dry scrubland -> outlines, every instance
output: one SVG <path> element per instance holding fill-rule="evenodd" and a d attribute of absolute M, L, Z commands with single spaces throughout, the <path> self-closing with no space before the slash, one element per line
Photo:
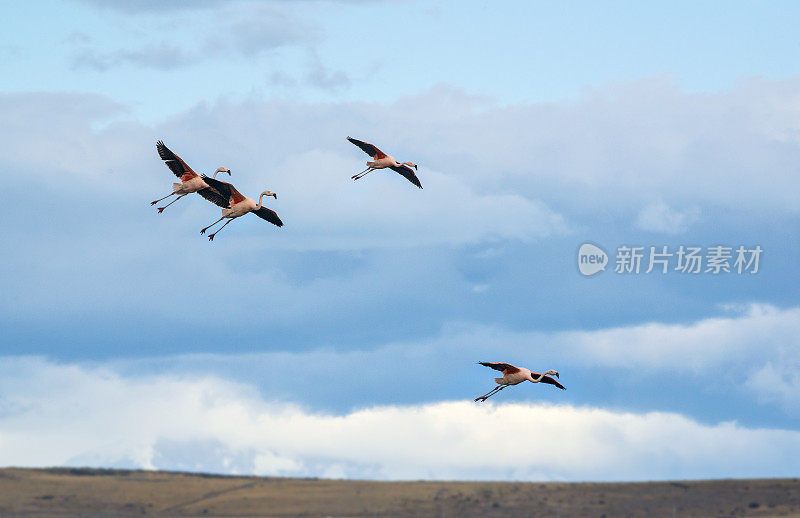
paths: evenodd
<path fill-rule="evenodd" d="M 637 517 L 800 516 L 800 479 L 729 480 L 690 482 L 623 483 L 579 483 L 385 482 L 216 476 L 197 474 L 136 471 L 58 468 L 54 469 L 0 469 L 0 517 L 107 516 L 345 516 L 528 517 Z"/>

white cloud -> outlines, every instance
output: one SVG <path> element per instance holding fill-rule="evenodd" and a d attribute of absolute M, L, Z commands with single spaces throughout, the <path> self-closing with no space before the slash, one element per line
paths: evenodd
<path fill-rule="evenodd" d="M 324 37 L 323 30 L 303 16 L 296 14 L 289 4 L 280 2 L 252 3 L 219 2 L 218 8 L 204 9 L 213 2 L 176 2 L 165 5 L 144 1 L 125 4 L 120 11 L 128 11 L 132 14 L 156 15 L 147 25 L 159 24 L 168 30 L 162 31 L 160 44 L 141 45 L 138 41 L 125 48 L 112 49 L 118 41 L 95 42 L 94 38 L 71 37 L 66 41 L 74 47 L 72 69 L 88 69 L 100 72 L 123 66 L 133 66 L 164 71 L 171 71 L 216 60 L 229 60 L 240 57 L 249 60 L 250 67 L 260 55 L 288 48 L 302 48 L 314 54 L 314 48 Z M 134 27 L 141 29 L 140 24 L 131 24 L 132 18 L 126 13 L 122 16 L 106 16 L 103 22 L 116 28 L 115 36 L 132 31 Z M 343 72 L 332 72 L 330 76 L 318 76 L 313 79 L 340 84 L 347 79 Z M 207 35 L 198 39 L 197 33 Z"/>
<path fill-rule="evenodd" d="M 347 73 L 342 70 L 337 70 L 331 69 L 324 64 L 315 50 L 310 53 L 309 66 L 309 70 L 306 75 L 306 83 L 314 87 L 325 90 L 337 90 L 351 86 L 351 81 Z"/>
<path fill-rule="evenodd" d="M 162 42 L 160 45 L 150 45 L 135 49 L 122 49 L 110 52 L 101 52 L 88 48 L 77 51 L 72 57 L 72 68 L 77 69 L 88 69 L 103 72 L 115 67 L 127 65 L 132 65 L 166 71 L 191 64 L 198 59 L 182 48 Z"/>
<path fill-rule="evenodd" d="M 740 379 L 754 373 L 753 367 L 766 365 L 769 361 L 785 364 L 791 359 L 800 360 L 800 307 L 782 308 L 756 303 L 748 305 L 725 308 L 723 316 L 704 318 L 693 322 L 672 324 L 657 322 L 588 330 L 573 330 L 548 332 L 532 331 L 514 331 L 492 326 L 480 326 L 467 323 L 446 327 L 437 339 L 424 343 L 424 347 L 436 350 L 453 348 L 462 351 L 505 351 L 510 356 L 519 358 L 529 356 L 531 348 L 535 348 L 537 357 L 547 362 L 567 362 L 584 366 L 595 366 L 612 369 L 620 368 L 641 371 L 654 371 L 663 370 L 700 375 L 720 366 L 734 364 L 749 365 L 750 371 L 741 372 L 736 378 Z M 398 344 L 403 349 L 415 344 Z M 501 344 L 496 347 L 485 344 Z"/>
<path fill-rule="evenodd" d="M 191 3 L 184 0 L 131 0 L 124 2 L 106 2 L 102 0 L 78 0 L 80 2 L 104 9 L 121 11 L 127 14 L 146 14 L 150 13 L 163 14 L 164 11 L 182 11 L 207 9 L 222 6 L 231 3 L 236 3 L 229 0 L 193 0 Z M 273 0 L 266 2 L 262 0 L 260 1 L 239 1 L 238 3 L 244 5 L 250 4 L 256 6 L 266 4 L 279 5 L 286 0 Z M 373 1 L 375 0 L 337 0 L 342 3 L 353 2 L 351 3 Z"/>
<path fill-rule="evenodd" d="M 121 166 L 128 168 L 135 157 L 132 151 L 137 145 L 131 140 L 143 136 L 139 125 L 124 124 L 108 126 L 109 122 L 125 114 L 125 107 L 104 96 L 96 94 L 50 93 L 0 93 L 0 127 L 5 145 L 0 148 L 0 173 L 7 181 L 25 185 L 42 183 L 68 193 L 92 187 L 92 184 Z M 75 178 L 63 179 L 64 173 L 73 173 Z M 96 129 L 99 124 L 106 124 L 104 131 Z"/>
<path fill-rule="evenodd" d="M 474 366 L 473 361 L 506 361 L 541 371 L 553 368 L 559 371 L 568 389 L 594 390 L 593 384 L 602 383 L 603 394 L 616 395 L 630 401 L 626 395 L 635 387 L 645 399 L 669 384 L 690 382 L 698 391 L 716 391 L 730 405 L 734 416 L 737 409 L 753 404 L 776 405 L 789 416 L 796 415 L 800 391 L 800 307 L 781 309 L 770 306 L 753 304 L 732 314 L 680 324 L 651 323 L 586 331 L 581 330 L 548 332 L 520 331 L 462 323 L 445 326 L 437 336 L 390 343 L 367 350 L 344 350 L 316 349 L 294 352 L 270 352 L 236 355 L 189 355 L 158 359 L 130 360 L 117 365 L 131 372 L 163 372 L 165 364 L 180 371 L 259 379 L 261 385 L 284 398 L 298 398 L 304 402 L 312 401 L 292 391 L 294 366 L 302 365 L 308 370 L 326 374 L 313 383 L 333 385 L 325 394 L 324 401 L 410 401 L 429 400 L 436 394 L 452 397 L 467 391 L 474 397 L 490 382 L 493 373 Z M 504 398 L 537 397 L 552 401 L 585 401 L 590 396 L 569 390 L 565 393 L 505 393 Z M 382 387 L 371 399 L 361 395 L 363 385 L 374 385 Z M 361 369 L 355 379 L 352 374 L 357 365 L 380 366 L 377 371 Z M 431 375 L 445 365 L 449 376 L 439 378 Z M 387 378 L 382 372 L 392 367 L 392 375 Z M 646 378 L 650 383 L 641 385 Z"/>
<path fill-rule="evenodd" d="M 769 305 L 751 304 L 732 316 L 702 319 L 690 324 L 674 324 L 652 323 L 591 331 L 578 331 L 558 333 L 552 339 L 562 347 L 566 347 L 573 354 L 588 361 L 611 367 L 619 366 L 662 369 L 692 370 L 696 372 L 731 361 L 756 360 L 774 357 L 784 350 L 800 350 L 800 308 L 780 309 Z"/>
<path fill-rule="evenodd" d="M 652 412 L 638 415 L 595 408 L 539 404 L 476 405 L 470 402 L 442 402 L 416 406 L 377 406 L 335 415 L 315 412 L 263 398 L 250 387 L 213 377 L 163 376 L 125 377 L 107 368 L 57 364 L 30 358 L 5 358 L 0 361 L 0 465 L 30 466 L 77 465 L 123 466 L 165 469 L 195 469 L 271 475 L 368 477 L 387 479 L 446 479 L 601 480 L 730 477 L 797 476 L 797 464 L 791 461 L 800 454 L 800 432 L 775 429 L 751 429 L 729 422 L 707 425 L 676 414 Z"/>
<path fill-rule="evenodd" d="M 685 232 L 694 223 L 698 220 L 700 212 L 698 208 L 689 208 L 682 211 L 671 208 L 667 204 L 662 201 L 656 201 L 646 206 L 640 211 L 635 224 L 640 228 L 647 231 L 669 234 L 679 234 Z"/>
<path fill-rule="evenodd" d="M 789 414 L 798 415 L 800 407 L 800 355 L 795 348 L 792 354 L 782 355 L 783 357 L 776 360 L 769 360 L 760 368 L 748 374 L 746 382 L 747 388 L 758 394 L 760 400 L 768 402 L 776 402 L 784 407 Z"/>
<path fill-rule="evenodd" d="M 527 239 L 563 233 L 567 229 L 593 220 L 596 209 L 612 210 L 627 222 L 633 216 L 640 228 L 662 232 L 685 232 L 705 207 L 797 212 L 797 176 L 789 173 L 800 154 L 795 129 L 795 89 L 786 88 L 799 80 L 754 81 L 729 92 L 700 96 L 683 93 L 667 78 L 652 78 L 588 94 L 576 103 L 500 107 L 446 84 L 392 103 L 308 104 L 252 98 L 240 102 L 220 101 L 177 114 L 155 128 L 134 123 L 108 122 L 124 113 L 123 108 L 100 96 L 60 94 L 6 94 L 0 97 L 4 139 L 10 144 L 0 158 L 10 171 L 22 170 L 50 184 L 54 171 L 88 177 L 94 181 L 70 186 L 75 190 L 108 189 L 122 197 L 156 196 L 171 180 L 153 152 L 153 140 L 162 138 L 198 170 L 211 171 L 222 162 L 236 172 L 232 180 L 247 193 L 260 192 L 265 184 L 283 195 L 276 207 L 286 220 L 288 240 L 307 249 L 382 246 L 386 243 L 472 243 L 493 239 Z M 343 139 L 348 134 L 377 143 L 403 160 L 417 161 L 425 191 L 417 191 L 398 178 L 377 172 L 355 184 L 348 177 L 361 169 L 366 157 Z M 379 215 L 374 209 L 379 200 L 400 211 Z M 108 174 L 134 176 L 135 182 L 114 181 Z M 662 197 L 643 209 L 640 200 L 652 200 L 655 192 Z M 770 92 L 770 104 L 760 100 L 764 91 Z M 729 119 L 732 107 L 744 117 Z M 368 228 L 353 231 L 353 221 Z M 739 160 L 726 159 L 734 150 Z"/>
<path fill-rule="evenodd" d="M 361 170 L 366 157 L 339 134 L 337 151 L 295 149 L 273 156 L 258 150 L 266 143 L 243 140 L 228 148 L 230 136 L 200 152 L 196 145 L 181 145 L 196 139 L 165 138 L 169 146 L 199 172 L 210 172 L 223 162 L 235 172 L 231 179 L 245 195 L 255 196 L 266 187 L 279 193 L 279 200 L 273 204 L 287 226 L 280 231 L 260 225 L 257 240 L 263 242 L 264 233 L 268 233 L 271 245 L 291 249 L 348 250 L 381 246 L 420 246 L 506 240 L 529 241 L 570 231 L 566 220 L 539 200 L 514 193 L 484 189 L 466 182 L 462 175 L 442 172 L 430 167 L 420 173 L 425 190 L 418 190 L 395 172 L 377 171 L 355 184 L 348 176 Z M 35 182 L 57 191 L 59 197 L 75 194 L 84 198 L 96 196 L 90 203 L 115 204 L 123 198 L 154 199 L 168 191 L 174 178 L 155 153 L 154 142 L 159 136 L 183 132 L 190 120 L 180 121 L 180 132 L 169 122 L 164 129 L 153 130 L 137 124 L 110 123 L 123 109 L 102 96 L 61 94 L 0 94 L 0 122 L 6 123 L 8 147 L 0 151 L 0 162 L 8 165 L 1 173 L 20 183 L 18 171 L 25 171 L 24 183 Z M 194 213 L 208 215 L 197 219 L 197 229 L 217 218 L 217 209 L 185 199 L 168 214 L 173 218 L 194 204 Z M 125 224 L 122 209 L 105 212 L 103 221 Z M 238 233 L 230 230 L 242 226 L 242 220 L 232 223 L 221 238 L 235 239 Z M 56 116 L 50 117 L 54 105 L 69 105 Z M 82 223 L 87 239 L 94 239 L 87 221 Z M 243 124 L 260 123 L 247 116 Z"/>
<path fill-rule="evenodd" d="M 272 164 L 317 149 L 345 157 L 358 156 L 342 148 L 344 134 L 371 141 L 403 160 L 411 159 L 422 166 L 423 185 L 426 170 L 437 170 L 478 189 L 490 192 L 508 192 L 562 206 L 570 214 L 592 214 L 599 208 L 611 208 L 626 218 L 642 209 L 640 203 L 658 194 L 676 217 L 675 207 L 684 207 L 680 224 L 689 225 L 697 210 L 706 206 L 798 212 L 797 200 L 787 194 L 799 188 L 793 167 L 800 154 L 800 144 L 791 136 L 797 133 L 797 89 L 786 88 L 784 83 L 795 84 L 799 79 L 748 84 L 731 92 L 700 96 L 684 93 L 669 79 L 661 77 L 620 85 L 590 94 L 573 104 L 557 103 L 503 107 L 449 85 L 438 85 L 427 91 L 388 103 L 303 104 L 280 101 L 247 101 L 238 105 L 223 102 L 179 115 L 165 129 L 187 134 L 187 139 L 209 149 L 221 143 L 257 168 L 260 155 Z M 760 100 L 767 91 L 772 93 L 773 103 L 763 107 Z M 731 110 L 748 115 L 730 120 Z"/>
<path fill-rule="evenodd" d="M 225 0 L 196 0 L 192 2 L 187 2 L 180 0 L 133 0 L 119 3 L 115 2 L 105 2 L 101 0 L 78 0 L 84 3 L 103 9 L 118 10 L 128 14 L 136 14 L 153 12 L 160 13 L 166 10 L 191 10 L 208 8 L 217 5 L 223 4 Z"/>
<path fill-rule="evenodd" d="M 355 183 L 327 171 L 361 171 L 363 163 L 352 158 L 344 159 L 333 153 L 315 151 L 296 155 L 282 165 L 283 179 L 274 178 L 264 185 L 279 192 L 279 201 L 285 198 L 293 200 L 292 205 L 283 212 L 295 231 L 305 237 L 301 240 L 283 235 L 275 237 L 278 244 L 291 248 L 353 249 L 368 246 L 403 246 L 474 243 L 507 240 L 531 241 L 545 236 L 569 232 L 563 217 L 553 212 L 540 202 L 515 194 L 502 194 L 478 191 L 466 184 L 458 176 L 427 168 L 422 175 L 424 189 L 419 190 L 395 172 L 386 170 L 372 172 L 362 180 Z"/>
<path fill-rule="evenodd" d="M 780 308 L 763 304 L 725 307 L 728 315 L 701 319 L 690 323 L 669 324 L 656 322 L 586 331 L 580 330 L 548 333 L 534 332 L 515 332 L 490 328 L 463 330 L 441 340 L 446 343 L 458 343 L 462 349 L 483 343 L 499 343 L 510 358 L 529 358 L 531 347 L 535 347 L 536 355 L 542 369 L 561 364 L 577 365 L 602 369 L 610 373 L 623 369 L 633 375 L 671 372 L 676 379 L 687 375 L 696 378 L 697 388 L 724 388 L 733 392 L 748 393 L 750 398 L 766 403 L 778 403 L 788 415 L 797 415 L 800 398 L 800 307 Z"/>
<path fill-rule="evenodd" d="M 513 195 L 555 207 L 572 218 L 591 218 L 600 207 L 628 220 L 637 217 L 642 228 L 665 232 L 680 232 L 696 221 L 699 211 L 726 209 L 795 213 L 800 210 L 795 193 L 799 187 L 794 165 L 800 157 L 800 143 L 797 139 L 800 104 L 797 99 L 799 78 L 776 80 L 755 79 L 727 92 L 700 95 L 683 92 L 667 77 L 655 77 L 591 92 L 575 102 L 522 105 L 503 107 L 449 85 L 438 85 L 425 92 L 388 103 L 304 103 L 253 97 L 235 103 L 224 99 L 176 114 L 154 129 L 135 124 L 117 125 L 87 135 L 83 127 L 87 119 L 105 121 L 96 111 L 77 113 L 84 104 L 78 96 L 61 95 L 60 108 L 77 101 L 60 115 L 50 108 L 57 94 L 4 95 L 0 102 L 12 115 L 5 117 L 3 136 L 22 144 L 12 163 L 66 165 L 89 173 L 95 166 L 141 172 L 141 163 L 154 160 L 151 141 L 161 137 L 195 162 L 198 155 L 214 164 L 223 159 L 232 169 L 252 177 L 286 178 L 285 167 L 302 157 L 331 156 L 363 163 L 364 158 L 343 139 L 347 134 L 372 141 L 401 158 L 420 163 L 423 186 L 429 171 L 440 172 L 478 194 Z M 343 184 L 354 171 L 335 172 L 325 164 L 308 163 L 314 179 L 342 174 Z M 312 59 L 312 76 L 318 75 L 322 85 L 346 84 L 345 77 L 326 69 L 316 75 Z M 95 146 L 105 150 L 105 163 L 81 160 Z M 152 48 L 167 61 L 179 57 L 166 46 Z M 141 143 L 141 155 L 132 158 L 127 151 Z M 80 138 L 89 142 L 81 146 L 60 146 Z M 110 100 L 94 96 L 99 106 L 113 104 Z M 656 194 L 660 198 L 643 209 L 641 200 L 653 200 Z M 258 41 L 243 45 L 257 53 Z M 273 81 L 285 82 L 291 79 L 273 74 Z M 36 117 L 25 118 L 20 108 Z"/>

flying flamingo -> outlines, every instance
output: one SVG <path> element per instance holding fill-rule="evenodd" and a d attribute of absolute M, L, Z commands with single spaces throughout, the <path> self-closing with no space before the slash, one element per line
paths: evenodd
<path fill-rule="evenodd" d="M 206 230 L 215 225 L 224 219 L 229 219 L 223 226 L 208 236 L 210 241 L 214 239 L 215 235 L 234 219 L 242 216 L 250 212 L 252 212 L 261 218 L 279 227 L 283 226 L 282 222 L 275 211 L 262 206 L 262 200 L 264 196 L 272 196 L 277 200 L 277 195 L 271 191 L 267 190 L 263 191 L 259 198 L 258 204 L 252 199 L 243 195 L 231 184 L 214 179 L 206 178 L 206 180 L 211 186 L 220 190 L 228 190 L 231 194 L 228 207 L 222 209 L 222 217 L 210 225 L 202 229 L 199 233 L 204 234 Z"/>
<path fill-rule="evenodd" d="M 516 385 L 526 381 L 530 381 L 534 383 L 545 383 L 554 385 L 559 388 L 565 390 L 565 387 L 553 378 L 551 376 L 559 377 L 559 373 L 554 370 L 549 370 L 542 374 L 537 373 L 523 367 L 516 367 L 508 363 L 490 362 L 478 362 L 478 364 L 503 372 L 503 378 L 495 378 L 495 382 L 499 385 L 485 395 L 477 397 L 474 401 L 483 401 L 507 387 L 512 385 Z"/>
<path fill-rule="evenodd" d="M 210 186 L 207 181 L 208 177 L 204 175 L 202 177 L 192 170 L 179 156 L 174 154 L 160 139 L 157 143 L 157 149 L 161 158 L 174 174 L 180 179 L 182 183 L 173 183 L 173 192 L 166 196 L 150 203 L 153 205 L 173 195 L 179 195 L 176 199 L 165 206 L 157 208 L 160 214 L 169 206 L 188 194 L 196 192 L 209 201 L 223 208 L 229 207 L 229 193 Z M 219 167 L 214 173 L 212 179 L 219 173 L 224 172 L 231 174 L 230 169 Z"/>
<path fill-rule="evenodd" d="M 406 162 L 400 163 L 393 157 L 384 153 L 375 146 L 362 141 L 347 137 L 349 141 L 361 149 L 374 160 L 366 162 L 367 169 L 351 177 L 352 179 L 356 180 L 361 178 L 373 170 L 380 169 L 389 168 L 402 175 L 412 183 L 421 189 L 422 187 L 420 182 L 414 171 L 418 166 L 412 162 Z"/>

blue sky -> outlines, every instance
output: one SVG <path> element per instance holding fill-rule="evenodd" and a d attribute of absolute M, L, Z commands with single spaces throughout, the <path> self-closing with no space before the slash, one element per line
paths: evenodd
<path fill-rule="evenodd" d="M 529 3 L 344 1 L 136 2 L 113 4 L 90 1 L 2 3 L 3 19 L 13 20 L 0 47 L 0 167 L 5 205 L 0 323 L 3 329 L 0 386 L 0 465 L 94 465 L 333 477 L 600 480 L 799 475 L 793 458 L 800 458 L 800 321 L 798 164 L 800 160 L 800 44 L 791 25 L 799 8 L 792 3 L 664 4 Z M 763 247 L 759 274 L 615 274 L 612 268 L 589 279 L 578 274 L 576 251 L 587 240 L 613 254 L 620 245 Z M 229 166 L 235 185 L 251 197 L 267 188 L 280 194 L 272 205 L 287 225 L 279 230 L 248 216 L 235 221 L 211 244 L 197 231 L 218 217 L 218 209 L 191 195 L 158 215 L 148 202 L 167 193 L 173 178 L 154 150 L 160 138 L 199 172 Z M 540 370 L 559 369 L 567 392 L 531 385 L 506 390 L 492 403 L 477 408 L 470 399 L 489 390 L 494 373 L 475 364 L 479 360 L 507 361 Z M 349 180 L 367 158 L 344 139 L 348 135 L 374 142 L 397 157 L 420 164 L 421 192 L 395 175 L 378 172 L 355 184 Z M 534 459 L 553 454 L 547 466 L 509 466 L 503 455 L 462 460 L 467 453 L 487 449 L 502 436 L 510 459 L 522 448 Z M 390 445 L 398 429 L 418 456 L 396 457 Z M 529 433 L 486 431 L 496 419 L 517 423 Z"/>

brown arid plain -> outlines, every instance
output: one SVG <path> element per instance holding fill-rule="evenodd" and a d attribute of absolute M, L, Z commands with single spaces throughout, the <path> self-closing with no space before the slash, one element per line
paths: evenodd
<path fill-rule="evenodd" d="M 800 479 L 771 479 L 620 483 L 440 482 L 422 481 L 402 482 L 352 481 L 317 479 L 223 476 L 199 474 L 147 471 L 105 470 L 81 468 L 22 469 L 0 469 L 0 517 L 126 516 L 235 517 L 369 517 L 373 516 L 416 517 L 713 517 L 747 516 L 758 517 L 800 516 Z"/>

